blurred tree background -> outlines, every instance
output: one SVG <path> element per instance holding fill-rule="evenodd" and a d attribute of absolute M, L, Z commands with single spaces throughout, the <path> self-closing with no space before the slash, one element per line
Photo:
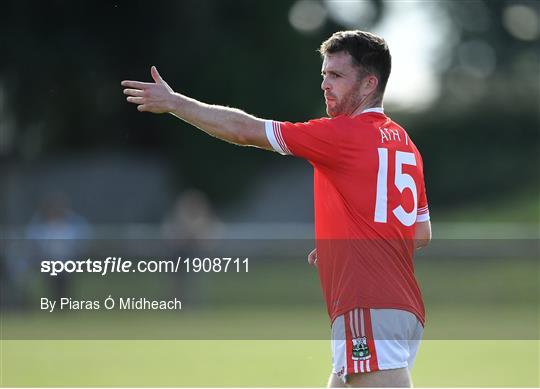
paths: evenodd
<path fill-rule="evenodd" d="M 240 108 L 259 117 L 298 122 L 325 115 L 320 86 L 320 59 L 316 51 L 321 42 L 336 30 L 357 28 L 374 31 L 387 38 L 395 60 L 390 84 L 397 92 L 387 98 L 386 112 L 407 129 L 423 154 L 431 206 L 438 211 L 498 202 L 501 208 L 514 197 L 538 204 L 540 3 L 536 1 L 436 1 L 430 2 L 370 1 L 263 1 L 241 0 L 125 1 L 65 1 L 34 2 L 26 0 L 4 2 L 0 16 L 0 160 L 7 175 L 13 166 L 37 166 L 60 156 L 70 158 L 99 153 L 125 153 L 136 157 L 152 155 L 173 168 L 176 188 L 199 187 L 219 206 L 228 206 L 258 180 L 268 180 L 268 168 L 277 171 L 290 167 L 279 155 L 234 146 L 212 139 L 169 115 L 140 114 L 124 100 L 119 82 L 124 79 L 150 80 L 149 67 L 156 64 L 173 89 L 203 101 Z M 417 66 L 415 58 L 428 58 Z"/>

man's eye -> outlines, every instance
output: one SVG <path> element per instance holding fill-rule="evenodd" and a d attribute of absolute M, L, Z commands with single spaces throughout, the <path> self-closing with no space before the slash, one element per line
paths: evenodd
<path fill-rule="evenodd" d="M 328 78 L 332 79 L 336 79 L 340 77 L 340 75 L 333 73 L 327 73 L 325 74 L 321 74 L 321 76 L 323 79 L 328 77 Z"/>

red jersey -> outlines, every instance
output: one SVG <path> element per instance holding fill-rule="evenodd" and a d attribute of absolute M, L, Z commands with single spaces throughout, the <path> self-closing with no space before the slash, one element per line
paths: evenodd
<path fill-rule="evenodd" d="M 423 324 L 426 317 L 420 291 L 414 275 L 413 257 L 416 222 L 430 220 L 424 182 L 423 165 L 420 153 L 404 129 L 387 117 L 381 108 L 371 108 L 354 117 L 342 116 L 314 120 L 304 123 L 266 121 L 266 134 L 274 149 L 283 154 L 290 154 L 307 160 L 314 166 L 315 229 L 319 277 L 331 320 L 354 308 L 390 308 L 411 311 Z"/>

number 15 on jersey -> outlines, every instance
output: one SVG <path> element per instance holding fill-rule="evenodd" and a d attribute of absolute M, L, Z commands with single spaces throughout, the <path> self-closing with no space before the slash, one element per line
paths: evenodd
<path fill-rule="evenodd" d="M 411 226 L 415 223 L 417 216 L 417 209 L 418 199 L 417 188 L 413 177 L 409 174 L 403 172 L 403 165 L 409 165 L 416 166 L 416 161 L 414 153 L 409 152 L 395 151 L 395 173 L 392 182 L 401 194 L 405 189 L 409 189 L 412 193 L 414 201 L 413 209 L 409 212 L 405 211 L 402 205 L 396 207 L 391 211 L 401 223 L 406 226 Z M 388 187 L 389 183 L 388 178 L 388 148 L 378 148 L 379 164 L 377 179 L 377 186 L 374 221 L 380 223 L 386 223 L 388 210 Z"/>

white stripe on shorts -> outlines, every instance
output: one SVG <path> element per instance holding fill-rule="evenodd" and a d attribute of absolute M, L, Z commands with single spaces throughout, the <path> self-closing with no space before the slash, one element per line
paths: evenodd
<path fill-rule="evenodd" d="M 357 337 L 357 333 L 356 333 L 354 324 L 353 323 L 353 311 L 350 311 L 349 314 L 349 321 L 351 333 L 351 336 L 353 339 Z M 354 360 L 354 369 L 355 373 L 358 373 L 358 361 L 356 360 Z"/>
<path fill-rule="evenodd" d="M 365 330 L 364 312 L 362 308 L 360 311 L 360 318 L 361 332 L 362 336 L 366 336 L 367 339 L 367 337 L 365 331 Z M 368 372 L 370 372 L 370 361 L 368 358 L 365 362 L 366 368 L 364 369 Z"/>
<path fill-rule="evenodd" d="M 352 312 L 349 312 L 349 317 L 351 334 L 353 338 L 357 336 L 356 335 L 355 329 L 353 323 L 353 319 Z"/>
<path fill-rule="evenodd" d="M 358 319 L 358 309 L 355 309 L 354 312 L 355 327 L 356 331 L 356 336 L 354 337 L 364 336 L 363 328 L 361 333 L 359 332 Z"/>

